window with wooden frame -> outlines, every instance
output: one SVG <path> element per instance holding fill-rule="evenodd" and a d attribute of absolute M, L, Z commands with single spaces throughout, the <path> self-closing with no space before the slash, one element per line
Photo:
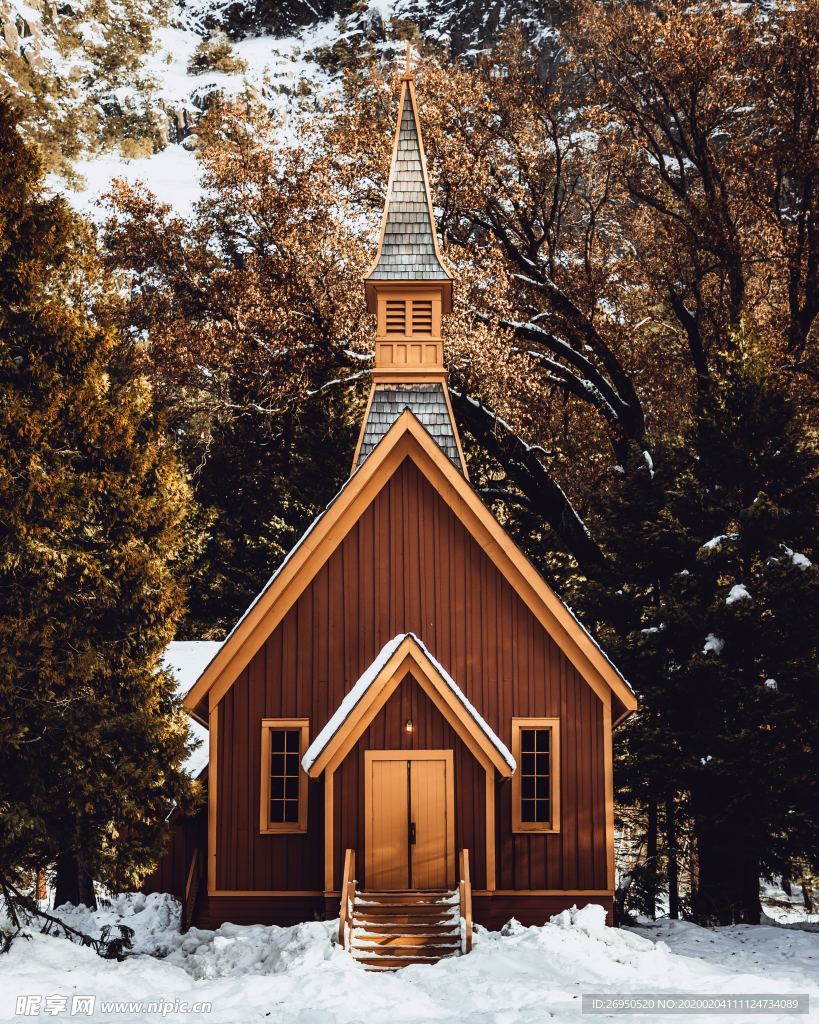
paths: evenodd
<path fill-rule="evenodd" d="M 263 719 L 261 738 L 261 771 L 260 832 L 266 834 L 307 832 L 307 790 L 308 778 L 301 765 L 302 758 L 307 748 L 309 739 L 309 719 Z"/>
<path fill-rule="evenodd" d="M 560 832 L 560 739 L 558 718 L 513 718 L 512 723 L 512 752 L 518 766 L 512 778 L 512 832 Z"/>

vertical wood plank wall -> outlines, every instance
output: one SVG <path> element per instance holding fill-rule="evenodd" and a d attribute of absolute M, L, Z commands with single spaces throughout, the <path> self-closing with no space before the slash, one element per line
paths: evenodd
<path fill-rule="evenodd" d="M 308 717 L 313 739 L 361 673 L 370 665 L 384 644 L 399 633 L 414 631 L 446 668 L 496 732 L 509 745 L 512 716 L 559 716 L 561 720 L 562 831 L 551 835 L 511 835 L 510 784 L 498 783 L 496 806 L 496 879 L 498 889 L 606 889 L 606 866 L 602 704 L 413 463 L 407 459 L 395 473 L 220 703 L 217 838 L 217 890 L 323 890 L 323 781 L 309 783 L 308 832 L 304 835 L 259 836 L 260 721 L 264 717 Z M 356 846 L 363 861 L 363 777 L 345 763 L 336 784 L 336 875 L 337 886 L 344 844 Z M 485 869 L 483 845 L 471 838 L 483 815 L 484 785 L 468 785 L 471 756 L 463 751 L 455 781 L 462 777 L 464 793 L 456 793 L 457 842 L 469 846 L 479 888 Z M 413 684 L 406 682 L 371 727 L 366 741 L 382 747 L 403 713 L 403 701 L 419 701 Z M 444 737 L 449 726 L 429 715 L 429 735 Z M 467 824 L 466 790 L 470 791 L 472 824 Z"/>

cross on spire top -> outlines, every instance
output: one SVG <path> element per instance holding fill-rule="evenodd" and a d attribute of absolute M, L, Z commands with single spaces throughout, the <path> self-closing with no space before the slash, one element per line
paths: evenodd
<path fill-rule="evenodd" d="M 404 78 L 413 78 L 411 67 L 412 51 L 411 42 L 407 39 L 406 46 L 406 52 Z"/>

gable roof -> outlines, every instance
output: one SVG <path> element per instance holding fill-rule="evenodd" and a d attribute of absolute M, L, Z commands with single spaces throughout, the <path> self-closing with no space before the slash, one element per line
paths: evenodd
<path fill-rule="evenodd" d="M 208 710 L 221 699 L 388 480 L 408 457 L 450 508 L 600 699 L 607 702 L 609 692 L 617 698 L 626 714 L 638 707 L 634 692 L 584 627 L 528 561 L 462 474 L 454 466 L 411 411 L 405 409 L 362 465 L 355 471 L 323 513 L 312 524 L 259 595 L 255 599 L 186 696 L 185 705 L 201 722 L 207 722 Z"/>
<path fill-rule="evenodd" d="M 418 121 L 413 76 L 404 75 L 399 103 L 400 114 L 395 136 L 378 252 L 374 264 L 364 280 L 437 280 L 450 281 L 452 276 L 444 267 L 439 251 L 420 127 Z"/>
<path fill-rule="evenodd" d="M 472 751 L 478 756 L 483 755 L 503 776 L 510 777 L 515 770 L 516 762 L 508 749 L 467 698 L 446 670 L 414 633 L 402 633 L 388 642 L 346 695 L 334 714 L 309 747 L 302 760 L 303 769 L 312 777 L 318 777 L 328 765 L 342 759 L 386 702 L 408 672 L 413 670 L 419 684 Z"/>

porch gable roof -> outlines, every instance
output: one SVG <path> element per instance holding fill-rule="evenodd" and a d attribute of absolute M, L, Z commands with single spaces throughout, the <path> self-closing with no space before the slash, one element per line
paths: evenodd
<path fill-rule="evenodd" d="M 468 699 L 452 677 L 414 633 L 402 633 L 387 643 L 345 696 L 336 711 L 308 748 L 302 760 L 302 767 L 310 777 L 316 778 L 329 766 L 334 766 L 343 759 L 407 674 L 414 671 L 414 678 L 446 719 L 478 758 L 490 762 L 504 777 L 510 777 L 516 769 L 516 762 L 510 751 Z"/>

